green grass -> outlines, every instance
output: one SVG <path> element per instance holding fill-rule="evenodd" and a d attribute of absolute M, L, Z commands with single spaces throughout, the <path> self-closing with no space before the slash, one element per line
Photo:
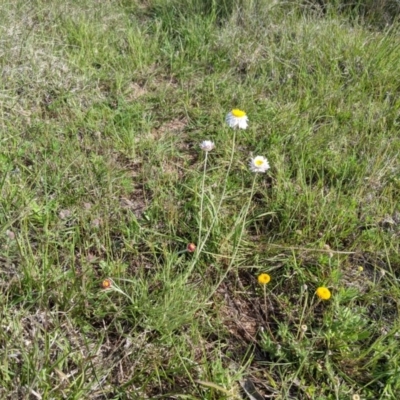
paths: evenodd
<path fill-rule="evenodd" d="M 396 399 L 400 397 L 399 243 L 400 227 L 399 105 L 400 47 L 396 17 L 391 15 L 392 24 L 382 27 L 387 16 L 375 17 L 381 8 L 371 5 L 371 13 L 331 2 L 325 11 L 299 2 L 268 1 L 125 0 L 117 1 L 0 1 L 0 191 L 0 399 L 264 399 Z M 234 131 L 225 124 L 225 115 L 233 108 L 243 108 L 249 117 L 249 129 Z M 267 156 L 272 168 L 265 174 L 251 174 L 247 163 L 255 155 Z M 314 291 L 324 285 L 333 292 L 330 301 L 319 301 Z M 205 139 L 213 140 L 217 147 L 205 157 L 198 144 Z M 271 282 L 263 288 L 256 281 L 261 272 L 271 274 Z M 185 251 L 191 241 L 197 245 L 196 253 Z M 111 289 L 101 288 L 104 278 L 112 281 Z"/>

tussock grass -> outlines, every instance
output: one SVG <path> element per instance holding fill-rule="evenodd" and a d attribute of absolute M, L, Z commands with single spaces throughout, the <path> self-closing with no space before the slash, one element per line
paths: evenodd
<path fill-rule="evenodd" d="M 162 0 L 109 2 L 87 0 L 43 2 L 3 1 L 0 5 L 1 118 L 0 123 L 0 291 L 1 313 L 0 346 L 0 397 L 6 399 L 143 399 L 148 398 L 197 399 L 273 398 L 288 399 L 395 399 L 400 395 L 399 360 L 399 182 L 398 85 L 400 48 L 396 21 L 385 27 L 335 3 L 324 13 L 310 5 L 276 1 L 172 1 Z M 250 122 L 248 130 L 233 131 L 223 122 L 227 111 L 237 107 L 247 110 Z M 247 161 L 258 154 L 268 157 L 271 167 L 267 174 L 252 175 Z M 319 285 L 329 287 L 333 298 L 322 303 L 314 293 Z M 217 147 L 205 158 L 198 145 L 203 140 L 212 139 Z M 263 288 L 256 281 L 260 272 L 271 274 L 271 282 Z M 191 241 L 198 246 L 193 254 L 185 249 Z M 102 289 L 104 279 L 111 279 L 111 289 Z"/>

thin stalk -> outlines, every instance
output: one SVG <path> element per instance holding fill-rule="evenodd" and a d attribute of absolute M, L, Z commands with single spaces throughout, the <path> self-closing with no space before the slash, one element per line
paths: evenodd
<path fill-rule="evenodd" d="M 206 161 L 205 163 L 204 168 L 202 188 L 200 208 L 199 236 L 199 240 L 196 251 L 188 268 L 186 274 L 186 280 L 188 276 L 189 277 L 193 270 L 205 245 L 215 223 L 218 217 L 219 211 L 220 210 L 225 196 L 228 177 L 233 163 L 233 159 L 235 151 L 236 134 L 236 130 L 234 130 L 233 133 L 231 154 L 228 169 L 225 176 L 223 190 L 217 208 L 215 212 L 215 216 L 212 221 L 204 237 L 201 241 L 202 218 L 204 193 L 204 185 L 206 170 Z M 207 161 L 207 152 L 206 154 L 206 159 Z"/>
<path fill-rule="evenodd" d="M 232 146 L 229 164 L 228 169 L 225 176 L 223 189 L 222 192 L 221 197 L 216 210 L 215 212 L 215 216 L 211 222 L 210 226 L 202 243 L 199 243 L 199 253 L 200 253 L 204 246 L 218 217 L 219 211 L 221 208 L 224 197 L 226 192 L 226 188 L 229 174 L 233 163 L 233 159 L 235 151 L 236 133 L 236 128 L 233 132 Z"/>
<path fill-rule="evenodd" d="M 243 219 L 238 240 L 236 242 L 234 251 L 227 269 L 226 270 L 218 282 L 213 289 L 208 297 L 207 301 L 212 297 L 214 293 L 225 279 L 227 275 L 231 269 L 235 261 L 241 240 L 242 240 L 243 234 L 245 229 L 246 219 L 251 203 L 254 194 L 255 184 L 257 178 L 257 174 L 255 173 L 248 202 L 246 206 L 245 211 L 243 215 Z"/>
<path fill-rule="evenodd" d="M 200 244 L 201 242 L 202 225 L 203 217 L 203 212 L 204 192 L 205 180 L 207 164 L 208 156 L 208 151 L 206 151 L 205 154 L 204 166 L 203 171 L 203 175 L 201 189 L 200 209 L 199 222 L 199 230 L 198 239 L 197 243 Z"/>

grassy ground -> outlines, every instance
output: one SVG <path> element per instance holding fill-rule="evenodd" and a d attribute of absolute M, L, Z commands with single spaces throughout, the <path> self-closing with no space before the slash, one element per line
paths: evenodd
<path fill-rule="evenodd" d="M 0 6 L 1 119 L 0 124 L 0 398 L 5 399 L 362 399 L 396 399 L 400 398 L 399 308 L 400 297 L 399 114 L 400 38 L 397 24 L 381 28 L 345 14 L 279 1 L 119 0 L 1 1 Z M 226 113 L 238 106 L 250 117 L 248 130 L 233 130 L 224 123 Z M 267 156 L 272 168 L 265 174 L 252 174 L 247 163 L 255 155 Z M 321 302 L 314 293 L 319 285 L 331 289 L 332 298 Z M 204 139 L 214 140 L 216 148 L 206 156 L 198 145 Z M 264 287 L 257 283 L 259 273 L 269 273 L 272 281 Z M 185 250 L 190 241 L 198 245 L 194 254 Z M 101 288 L 106 278 L 112 287 Z"/>

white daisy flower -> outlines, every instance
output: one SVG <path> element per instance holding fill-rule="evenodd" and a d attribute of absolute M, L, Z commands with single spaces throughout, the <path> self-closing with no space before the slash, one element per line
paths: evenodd
<path fill-rule="evenodd" d="M 254 172 L 258 173 L 259 172 L 263 173 L 267 171 L 270 167 L 268 160 L 265 157 L 261 156 L 257 156 L 251 160 L 249 164 L 251 171 Z"/>
<path fill-rule="evenodd" d="M 206 141 L 201 142 L 200 147 L 202 151 L 208 152 L 214 149 L 215 145 L 214 142 L 213 142 L 209 140 L 204 140 Z"/>
<path fill-rule="evenodd" d="M 232 111 L 228 113 L 226 117 L 226 121 L 229 126 L 233 128 L 237 127 L 241 129 L 246 129 L 248 125 L 248 118 L 245 112 L 239 109 L 233 109 Z"/>

